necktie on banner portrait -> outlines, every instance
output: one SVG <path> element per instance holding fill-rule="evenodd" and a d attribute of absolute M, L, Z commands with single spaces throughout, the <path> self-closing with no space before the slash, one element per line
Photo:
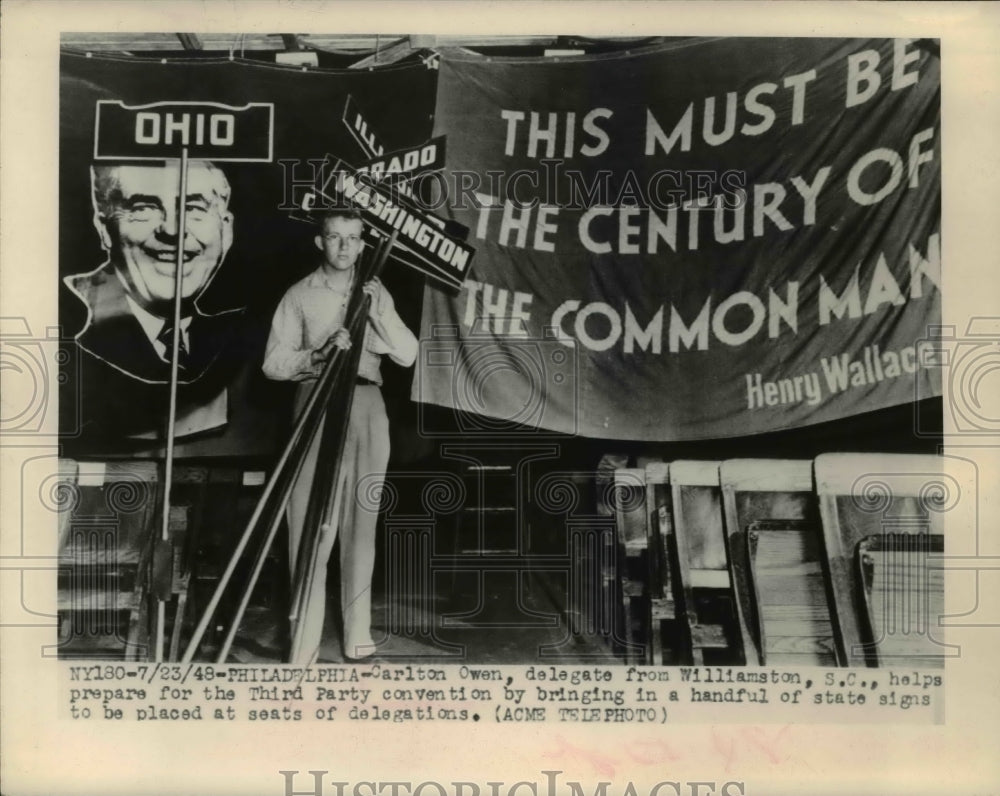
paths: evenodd
<path fill-rule="evenodd" d="M 564 59 L 483 57 L 463 50 L 441 52 L 434 131 L 449 137 L 444 177 L 451 217 L 470 228 L 476 266 L 457 297 L 426 289 L 422 322 L 422 350 L 414 398 L 555 431 L 614 439 L 687 440 L 755 434 L 843 418 L 940 394 L 940 374 L 930 354 L 940 318 L 940 67 L 937 43 L 929 40 L 757 39 L 687 40 L 618 54 Z"/>
<path fill-rule="evenodd" d="M 98 193 L 137 223 L 173 207 L 174 200 L 161 189 L 169 183 L 149 176 L 173 168 L 183 143 L 191 161 L 188 213 L 205 214 L 199 200 L 219 200 L 222 231 L 189 252 L 194 273 L 183 284 L 199 285 L 183 315 L 190 318 L 185 363 L 178 386 L 178 416 L 193 419 L 178 426 L 178 457 L 270 455 L 279 446 L 285 423 L 282 395 L 260 372 L 264 343 L 275 305 L 288 286 L 316 267 L 313 229 L 289 217 L 317 179 L 318 168 L 329 152 L 361 167 L 372 160 L 343 116 L 350 100 L 390 153 L 426 144 L 430 138 L 436 74 L 421 63 L 368 71 L 288 68 L 238 59 L 184 59 L 100 56 L 64 51 L 60 60 L 59 271 L 64 287 L 59 306 L 64 355 L 60 396 L 61 441 L 72 455 L 162 456 L 170 369 L 156 348 L 167 313 L 145 301 L 133 274 L 146 280 L 146 293 L 162 277 L 177 235 L 168 220 L 158 242 L 152 237 L 130 242 L 137 268 L 124 268 L 123 239 L 98 218 Z M 197 253 L 218 250 L 213 269 L 197 270 Z M 97 190 L 95 183 L 129 182 L 129 191 Z"/>

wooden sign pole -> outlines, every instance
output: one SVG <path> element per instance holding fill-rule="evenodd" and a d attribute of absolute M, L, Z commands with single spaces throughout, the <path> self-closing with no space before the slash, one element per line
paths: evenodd
<path fill-rule="evenodd" d="M 274 103 L 252 102 L 237 106 L 201 101 L 164 101 L 132 106 L 117 100 L 98 100 L 95 108 L 94 161 L 170 163 L 180 149 L 177 208 L 162 208 L 165 214 L 176 213 L 176 265 L 171 338 L 168 344 L 170 369 L 169 400 L 166 429 L 165 470 L 160 533 L 153 548 L 149 594 L 156 601 L 153 659 L 159 663 L 164 657 L 166 605 L 171 599 L 173 579 L 173 551 L 170 539 L 170 515 L 178 405 L 179 359 L 183 342 L 182 313 L 189 157 L 210 162 L 273 163 L 274 131 Z M 226 131 L 226 135 L 206 134 L 217 129 Z"/>
<path fill-rule="evenodd" d="M 163 550 L 167 550 L 170 541 L 169 528 L 177 405 L 177 391 L 179 375 L 179 356 L 182 331 L 181 322 L 182 289 L 186 230 L 186 205 L 188 166 L 188 147 L 182 147 L 180 160 L 177 223 L 176 261 L 170 362 L 169 403 L 167 422 L 164 487 L 160 540 Z M 154 661 L 163 661 L 163 648 L 165 640 L 166 600 L 162 594 L 157 594 Z"/>

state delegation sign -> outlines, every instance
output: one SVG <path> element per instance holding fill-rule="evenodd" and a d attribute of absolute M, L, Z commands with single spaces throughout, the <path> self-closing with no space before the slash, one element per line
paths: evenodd
<path fill-rule="evenodd" d="M 227 162 L 272 162 L 273 156 L 274 105 L 270 103 L 249 103 L 243 106 L 232 106 L 218 103 L 165 101 L 131 107 L 119 101 L 98 101 L 95 121 L 94 160 L 161 160 L 177 157 L 184 147 L 190 158 Z"/>
<path fill-rule="evenodd" d="M 316 195 L 333 204 L 346 203 L 360 210 L 365 220 L 370 226 L 387 235 L 398 232 L 398 241 L 417 257 L 414 265 L 428 275 L 455 290 L 459 288 L 469 271 L 475 249 L 459 238 L 447 233 L 445 221 L 421 209 L 415 202 L 383 185 L 376 184 L 370 176 L 328 155 L 321 173 L 324 177 Z"/>

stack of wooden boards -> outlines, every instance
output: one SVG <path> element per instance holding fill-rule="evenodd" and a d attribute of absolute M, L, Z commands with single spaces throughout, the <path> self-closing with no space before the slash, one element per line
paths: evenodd
<path fill-rule="evenodd" d="M 880 666 L 899 665 L 940 666 L 952 650 L 942 642 L 940 620 L 944 613 L 944 520 L 955 521 L 957 503 L 976 499 L 961 492 L 960 480 L 945 472 L 945 458 L 927 455 L 868 454 L 824 454 L 813 460 L 755 459 L 659 462 L 614 471 L 616 481 L 629 488 L 637 482 L 646 483 L 647 500 L 615 507 L 621 573 L 629 582 L 622 587 L 623 648 L 632 660 L 654 663 Z"/>
<path fill-rule="evenodd" d="M 459 571 L 457 550 L 471 540 L 480 565 L 502 555 L 514 565 L 551 568 L 564 559 L 570 562 L 562 615 L 571 635 L 604 637 L 626 661 L 652 664 L 897 665 L 939 666 L 954 651 L 942 642 L 944 525 L 948 516 L 950 555 L 969 555 L 972 548 L 959 538 L 975 524 L 964 520 L 963 508 L 977 497 L 953 457 L 887 454 L 824 454 L 813 460 L 650 461 L 600 472 L 526 476 L 533 500 L 508 499 L 498 517 L 527 512 L 513 528 L 517 539 L 528 533 L 551 536 L 553 549 L 531 547 L 532 555 L 511 558 L 506 526 L 476 523 L 477 536 L 455 532 L 450 555 Z M 168 545 L 159 543 L 163 478 L 155 462 L 86 463 L 60 460 L 58 478 L 72 499 L 63 500 L 59 526 L 59 592 L 60 656 L 150 657 L 148 605 L 153 594 L 171 603 L 165 654 L 175 659 L 183 632 L 231 551 L 232 536 L 254 508 L 265 474 L 226 467 L 175 467 Z M 256 596 L 280 610 L 287 579 L 280 551 L 275 548 L 270 593 Z M 466 489 L 464 504 L 484 516 L 482 489 Z M 597 485 L 597 510 L 566 508 L 588 502 L 581 497 Z M 499 473 L 509 481 L 516 473 L 512 464 Z M 566 496 L 552 485 L 580 492 Z"/>

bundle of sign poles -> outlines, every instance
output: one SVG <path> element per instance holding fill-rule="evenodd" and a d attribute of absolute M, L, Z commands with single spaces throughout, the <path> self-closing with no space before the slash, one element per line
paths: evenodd
<path fill-rule="evenodd" d="M 322 430 L 315 472 L 310 493 L 305 522 L 291 581 L 290 628 L 291 641 L 290 660 L 298 660 L 301 655 L 305 602 L 316 576 L 317 567 L 327 565 L 317 559 L 322 534 L 336 531 L 342 500 L 355 499 L 348 489 L 340 486 L 343 453 L 370 301 L 363 288 L 368 281 L 380 275 L 397 238 L 394 233 L 388 240 L 382 238 L 369 264 L 359 263 L 347 310 L 345 326 L 353 343 L 348 350 L 334 349 L 295 423 L 291 436 L 262 492 L 257 504 L 184 651 L 181 662 L 190 662 L 195 655 L 243 555 L 254 536 L 258 537 L 257 550 L 251 569 L 240 594 L 239 603 L 216 655 L 217 664 L 226 661 L 252 594 L 278 530 L 296 480 L 315 437 Z M 157 657 L 160 653 L 162 623 L 158 623 Z M 167 473 L 171 467 L 172 445 L 168 444 Z M 169 480 L 164 501 L 169 504 Z M 266 527 L 262 539 L 257 530 Z"/>

